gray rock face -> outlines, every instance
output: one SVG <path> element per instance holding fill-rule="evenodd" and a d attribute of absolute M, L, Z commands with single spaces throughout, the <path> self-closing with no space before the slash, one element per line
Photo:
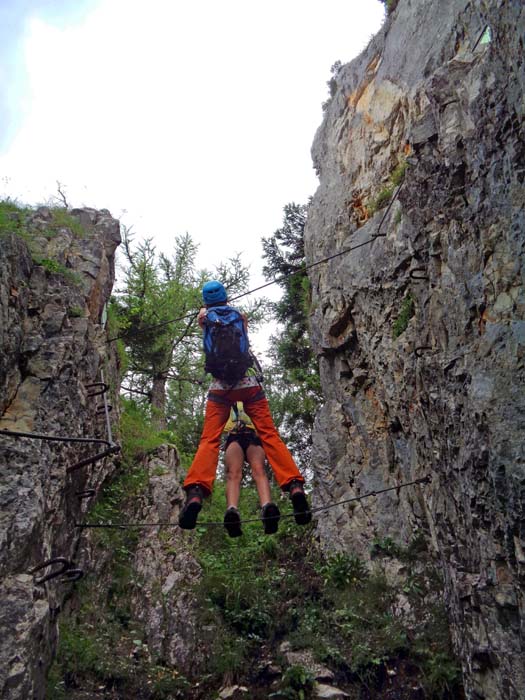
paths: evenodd
<path fill-rule="evenodd" d="M 146 529 L 141 535 L 133 561 L 134 577 L 142 584 L 135 588 L 133 596 L 133 612 L 137 620 L 143 623 L 149 652 L 156 662 L 169 665 L 189 674 L 196 672 L 202 660 L 203 650 L 199 631 L 195 624 L 197 604 L 192 589 L 201 572 L 200 567 L 185 545 L 186 537 L 179 527 Z M 185 494 L 180 484 L 178 455 L 174 448 L 164 445 L 147 456 L 145 467 L 150 475 L 148 489 L 141 497 L 136 518 L 139 522 L 177 522 L 178 512 L 185 499 Z"/>
<path fill-rule="evenodd" d="M 500 0 L 491 2 L 400 0 L 396 11 L 362 55 L 337 73 L 337 88 L 315 140 L 312 156 L 321 181 L 311 207 L 305 236 L 308 263 L 379 236 L 366 245 L 311 270 L 313 297 L 312 327 L 326 401 L 318 415 L 314 434 L 315 506 L 431 474 L 432 485 L 406 488 L 325 512 L 317 527 L 326 546 L 368 554 L 373 537 L 387 537 L 406 543 L 422 532 L 441 560 L 454 643 L 462 663 L 467 697 L 475 700 L 518 699 L 525 696 L 525 656 L 523 651 L 525 538 L 523 514 L 525 498 L 524 396 L 525 324 L 525 211 L 524 57 L 525 13 L 522 3 Z M 395 189 L 404 162 L 408 164 L 400 191 Z"/>
<path fill-rule="evenodd" d="M 2 238 L 0 249 L 0 429 L 60 436 L 106 438 L 105 423 L 96 410 L 101 398 L 90 397 L 89 384 L 100 381 L 100 370 L 104 368 L 107 377 L 116 375 L 115 358 L 102 324 L 103 311 L 114 281 L 114 251 L 120 241 L 119 224 L 106 212 L 84 209 L 73 213 L 84 221 L 85 233 L 80 237 L 64 226 L 52 238 L 41 234 L 52 214 L 42 207 L 28 223 L 33 255 L 57 265 L 36 265 L 23 238 L 13 235 Z M 61 567 L 48 567 L 32 575 L 30 570 L 53 557 L 62 557 L 80 567 L 84 564 L 78 549 L 81 531 L 74 526 L 89 509 L 89 499 L 79 499 L 78 492 L 98 488 L 115 466 L 108 458 L 68 473 L 66 468 L 101 451 L 101 444 L 54 442 L 0 435 L 0 627 L 0 697 L 12 700 L 43 699 L 46 671 L 55 648 L 57 617 L 72 584 L 59 577 L 38 584 L 39 579 Z"/>

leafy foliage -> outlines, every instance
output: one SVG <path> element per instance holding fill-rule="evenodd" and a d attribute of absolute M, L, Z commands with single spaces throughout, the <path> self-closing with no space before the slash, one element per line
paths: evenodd
<path fill-rule="evenodd" d="M 368 572 L 362 561 L 354 555 L 347 555 L 343 553 L 336 553 L 327 557 L 317 568 L 317 572 L 323 576 L 326 585 L 328 584 L 338 589 L 362 585 L 366 580 L 368 576 Z"/>
<path fill-rule="evenodd" d="M 305 267 L 304 234 L 308 207 L 291 203 L 284 208 L 283 226 L 269 238 L 263 238 L 263 249 L 266 262 L 263 271 L 267 279 L 276 279 L 283 292 L 282 300 L 272 305 L 273 316 L 282 327 L 282 334 L 272 337 L 272 349 L 270 353 L 272 368 L 267 374 L 267 390 L 275 418 L 300 464 L 307 466 L 310 458 L 311 432 L 316 410 L 321 399 L 321 390 L 317 362 L 312 350 L 309 334 L 308 318 L 310 305 L 310 286 Z"/>
<path fill-rule="evenodd" d="M 77 606 L 67 618 L 63 618 L 60 627 L 59 645 L 55 662 L 49 674 L 47 696 L 49 700 L 67 700 L 69 691 L 85 683 L 103 683 L 106 688 L 130 689 L 129 697 L 141 697 L 151 700 L 167 700 L 184 696 L 188 681 L 175 669 L 154 664 L 143 641 L 144 635 L 141 624 L 132 618 L 130 595 L 137 582 L 131 564 L 139 538 L 139 531 L 134 529 L 104 528 L 93 531 L 94 547 L 103 549 L 109 556 L 109 586 L 105 577 L 88 577 L 78 584 Z M 148 475 L 140 463 L 140 458 L 158 446 L 170 441 L 170 433 L 155 432 L 147 412 L 133 401 L 124 400 L 122 408 L 121 435 L 122 443 L 122 465 L 115 478 L 104 485 L 100 497 L 90 512 L 89 519 L 92 523 L 115 523 L 127 521 L 137 498 L 143 491 L 148 481 Z"/>
<path fill-rule="evenodd" d="M 126 373 L 123 385 L 144 406 L 157 429 L 171 428 L 176 436 L 175 440 L 185 463 L 196 448 L 201 426 L 206 393 L 204 377 L 201 331 L 196 321 L 197 313 L 201 305 L 201 289 L 205 280 L 214 277 L 222 280 L 231 297 L 246 291 L 248 280 L 248 269 L 242 266 L 238 256 L 220 263 L 212 273 L 194 268 L 197 247 L 188 234 L 175 237 L 174 251 L 171 257 L 158 253 L 150 240 L 143 241 L 135 247 L 129 230 L 124 230 L 124 245 L 126 261 L 123 285 L 113 298 L 113 310 L 126 353 Z M 252 327 L 261 319 L 264 300 L 244 306 Z"/>
<path fill-rule="evenodd" d="M 270 694 L 268 698 L 275 698 L 275 700 L 306 700 L 312 697 L 312 693 L 315 679 L 312 673 L 300 665 L 293 665 L 288 668 L 283 675 L 278 692 Z"/>
<path fill-rule="evenodd" d="M 263 536 L 260 523 L 243 524 L 244 536 L 235 541 L 227 538 L 220 528 L 204 526 L 205 521 L 221 521 L 224 505 L 224 484 L 219 484 L 212 501 L 205 504 L 197 531 L 197 551 L 203 570 L 198 592 L 200 602 L 201 630 L 213 630 L 204 634 L 203 644 L 211 643 L 207 671 L 214 679 L 226 672 L 229 682 L 242 682 L 253 673 L 259 651 L 286 639 L 297 650 L 308 650 L 334 670 L 345 687 L 377 688 L 377 693 L 366 697 L 381 698 L 387 668 L 400 667 L 399 676 L 409 673 L 411 685 L 422 685 L 425 700 L 441 700 L 459 697 L 459 672 L 451 651 L 445 612 L 439 600 L 441 581 L 431 565 L 421 566 L 421 553 L 417 568 L 409 568 L 405 580 L 400 582 L 389 581 L 380 562 L 371 568 L 353 554 L 343 552 L 326 556 L 316 549 L 306 530 L 300 530 L 289 520 L 283 520 L 278 534 L 273 537 Z M 296 700 L 309 697 L 311 677 L 303 667 L 292 666 L 285 671 L 276 691 L 268 697 Z M 241 506 L 242 519 L 257 517 L 255 491 L 244 490 Z M 390 552 L 402 552 L 402 547 L 390 541 L 383 544 Z M 400 596 L 409 601 L 412 612 L 399 603 Z M 404 659 L 410 659 L 406 672 Z"/>

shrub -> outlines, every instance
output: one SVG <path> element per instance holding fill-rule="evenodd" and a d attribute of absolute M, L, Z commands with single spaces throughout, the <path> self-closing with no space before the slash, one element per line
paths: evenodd
<path fill-rule="evenodd" d="M 373 539 L 370 551 L 372 556 L 384 555 L 394 557 L 399 557 L 401 552 L 401 547 L 395 543 L 393 539 L 389 537 L 381 538 L 375 538 Z"/>
<path fill-rule="evenodd" d="M 405 175 L 406 170 L 408 166 L 407 162 L 403 159 L 390 174 L 388 182 L 385 186 L 371 201 L 367 206 L 367 209 L 370 216 L 386 205 L 391 199 L 396 189 L 401 183 Z"/>
<path fill-rule="evenodd" d="M 357 556 L 338 553 L 337 554 L 327 557 L 325 561 L 317 567 L 317 571 L 322 575 L 326 584 L 330 584 L 336 588 L 341 589 L 347 586 L 359 586 L 365 581 L 368 575 L 367 568 Z"/>
<path fill-rule="evenodd" d="M 299 665 L 295 665 L 288 668 L 283 675 L 281 682 L 281 686 L 278 692 L 270 694 L 268 698 L 285 698 L 288 700 L 305 700 L 311 696 L 314 685 L 314 676 L 306 669 Z"/>

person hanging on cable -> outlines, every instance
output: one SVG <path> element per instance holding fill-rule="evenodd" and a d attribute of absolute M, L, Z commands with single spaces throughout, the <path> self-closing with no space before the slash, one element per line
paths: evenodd
<path fill-rule="evenodd" d="M 280 515 L 279 507 L 271 501 L 271 494 L 269 481 L 265 471 L 265 453 L 260 439 L 250 418 L 244 411 L 243 403 L 239 400 L 231 407 L 230 416 L 224 428 L 226 437 L 224 445 L 224 460 L 226 476 L 226 490 L 227 508 L 224 518 L 224 525 L 230 537 L 236 537 L 242 535 L 240 516 L 238 508 L 243 465 L 245 461 L 250 465 L 252 474 L 258 493 L 261 506 L 261 516 L 265 534 L 273 534 L 277 532 Z"/>
<path fill-rule="evenodd" d="M 205 283 L 202 290 L 204 307 L 199 310 L 198 321 L 203 331 L 203 343 L 206 360 L 206 369 L 214 378 L 209 390 L 205 413 L 204 424 L 198 448 L 183 485 L 186 492 L 186 502 L 179 516 L 179 526 L 184 529 L 194 529 L 204 498 L 209 496 L 212 490 L 217 468 L 221 435 L 229 417 L 231 405 L 238 401 L 243 402 L 245 412 L 252 420 L 271 468 L 281 489 L 289 493 L 297 525 L 305 525 L 311 521 L 311 514 L 303 486 L 304 480 L 289 451 L 281 439 L 273 421 L 265 394 L 260 381 L 253 371 L 254 358 L 249 349 L 246 316 L 227 304 L 227 294 L 224 285 L 215 279 Z"/>

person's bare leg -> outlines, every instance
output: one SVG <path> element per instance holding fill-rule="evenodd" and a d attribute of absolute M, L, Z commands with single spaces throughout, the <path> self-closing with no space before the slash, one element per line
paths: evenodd
<path fill-rule="evenodd" d="M 233 507 L 238 508 L 240 493 L 240 487 L 242 475 L 242 468 L 244 461 L 244 453 L 239 443 L 235 441 L 229 444 L 225 452 L 224 459 L 226 475 L 226 491 L 227 507 Z"/>
<path fill-rule="evenodd" d="M 247 458 L 252 470 L 252 475 L 255 481 L 260 501 L 262 507 L 261 514 L 265 534 L 273 534 L 277 533 L 280 516 L 279 509 L 276 504 L 271 501 L 271 493 L 269 481 L 264 468 L 265 458 L 265 453 L 262 446 L 254 445 L 250 445 L 247 450 Z"/>
<path fill-rule="evenodd" d="M 262 446 L 251 444 L 247 449 L 247 458 L 251 468 L 253 478 L 255 482 L 258 493 L 261 506 L 263 506 L 271 501 L 271 494 L 269 482 L 264 468 L 265 458 L 265 454 Z"/>

